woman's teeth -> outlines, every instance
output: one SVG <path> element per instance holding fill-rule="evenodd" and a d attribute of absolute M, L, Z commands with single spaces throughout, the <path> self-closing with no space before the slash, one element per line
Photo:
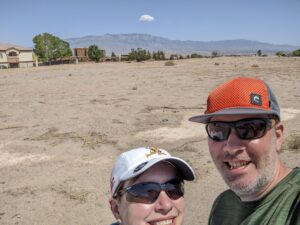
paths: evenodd
<path fill-rule="evenodd" d="M 168 225 L 172 224 L 172 220 L 170 219 L 168 220 L 160 221 L 155 223 L 155 225 Z"/>

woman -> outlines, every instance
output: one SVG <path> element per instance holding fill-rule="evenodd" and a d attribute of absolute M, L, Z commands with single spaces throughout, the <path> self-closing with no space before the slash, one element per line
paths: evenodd
<path fill-rule="evenodd" d="M 176 225 L 182 225 L 185 209 L 184 194 L 184 187 L 183 180 L 194 180 L 195 176 L 193 170 L 189 164 L 180 158 L 173 157 L 166 151 L 162 149 L 142 147 L 122 153 L 118 158 L 112 172 L 111 179 L 111 193 L 110 204 L 111 210 L 118 222 L 115 225 Z"/>

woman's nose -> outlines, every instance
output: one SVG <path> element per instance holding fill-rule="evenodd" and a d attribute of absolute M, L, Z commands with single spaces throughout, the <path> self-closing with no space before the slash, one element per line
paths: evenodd
<path fill-rule="evenodd" d="M 161 191 L 155 203 L 155 211 L 165 215 L 166 214 L 170 211 L 172 210 L 173 204 L 172 199 L 167 195 L 165 191 Z"/>

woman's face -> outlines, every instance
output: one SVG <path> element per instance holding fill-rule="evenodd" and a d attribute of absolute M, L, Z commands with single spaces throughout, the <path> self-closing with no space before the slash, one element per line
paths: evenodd
<path fill-rule="evenodd" d="M 113 199 L 114 203 L 116 207 L 117 211 L 113 212 L 116 218 L 120 220 L 122 225 L 181 225 L 183 222 L 184 211 L 185 207 L 184 198 L 182 197 L 176 200 L 169 198 L 165 191 L 161 191 L 156 201 L 152 204 L 129 202 L 126 199 L 127 192 L 118 199 Z M 123 187 L 126 187 L 143 182 L 165 183 L 175 178 L 179 178 L 178 173 L 176 168 L 168 163 L 164 162 L 161 162 L 151 167 L 142 174 L 134 181 L 126 181 Z"/>

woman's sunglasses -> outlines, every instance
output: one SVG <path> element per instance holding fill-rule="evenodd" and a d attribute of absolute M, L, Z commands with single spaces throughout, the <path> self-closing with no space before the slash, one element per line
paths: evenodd
<path fill-rule="evenodd" d="M 230 134 L 232 129 L 234 129 L 236 134 L 240 139 L 244 140 L 248 140 L 257 139 L 263 137 L 269 129 L 270 129 L 276 124 L 276 120 L 267 118 L 248 118 L 250 119 L 245 119 L 237 121 L 232 122 L 214 121 L 210 122 L 206 124 L 206 130 L 209 137 L 211 139 L 218 142 L 222 141 L 227 140 Z"/>
<path fill-rule="evenodd" d="M 121 189 L 118 193 L 119 197 L 120 196 L 127 192 L 126 199 L 127 201 L 132 202 L 139 203 L 150 204 L 154 203 L 157 199 L 159 195 L 162 190 L 166 192 L 166 193 L 171 199 L 176 200 L 183 196 L 184 194 L 184 184 L 182 179 L 177 178 L 162 184 L 158 183 L 150 182 L 146 182 L 135 184 L 131 186 Z"/>

